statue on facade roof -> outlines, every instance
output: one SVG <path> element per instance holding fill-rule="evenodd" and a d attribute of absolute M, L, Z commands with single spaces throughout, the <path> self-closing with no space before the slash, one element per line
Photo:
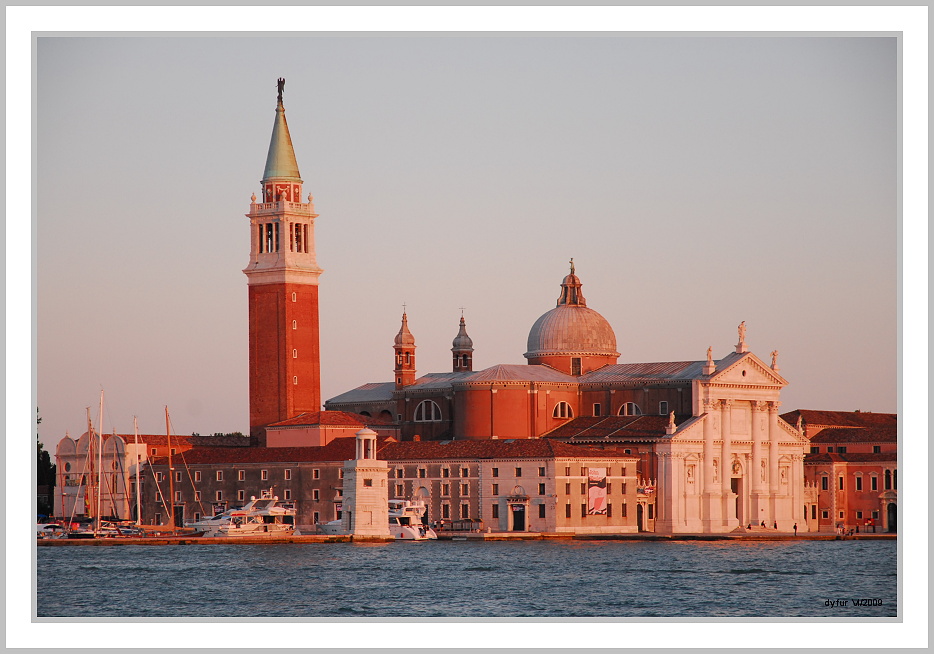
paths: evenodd
<path fill-rule="evenodd" d="M 746 332 L 745 321 L 742 321 L 738 327 L 739 339 L 739 343 L 745 343 L 745 338 Z"/>
<path fill-rule="evenodd" d="M 283 98 L 282 97 L 283 92 L 285 83 L 285 78 L 278 78 L 277 82 L 278 88 L 278 102 L 281 103 Z"/>
<path fill-rule="evenodd" d="M 709 346 L 707 350 L 707 364 L 708 366 L 712 365 L 713 362 L 712 357 L 712 346 Z"/>
<path fill-rule="evenodd" d="M 575 268 L 573 260 L 573 258 L 571 258 L 569 264 L 570 262 L 570 274 L 573 275 L 575 274 Z"/>
<path fill-rule="evenodd" d="M 772 361 L 771 363 L 771 367 L 775 370 L 777 363 L 778 350 L 776 349 L 771 352 Z"/>
<path fill-rule="evenodd" d="M 675 427 L 675 413 L 673 410 L 669 415 L 669 424 L 668 422 L 669 427 Z"/>

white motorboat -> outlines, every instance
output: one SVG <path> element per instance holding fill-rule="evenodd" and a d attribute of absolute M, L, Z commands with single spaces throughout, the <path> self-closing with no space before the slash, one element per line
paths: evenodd
<path fill-rule="evenodd" d="M 205 518 L 195 522 L 186 523 L 186 527 L 205 532 L 203 537 L 266 537 L 289 536 L 295 532 L 295 521 L 296 509 L 278 506 L 278 497 L 273 495 L 271 489 L 262 491 L 260 499 L 252 496 L 247 504 L 241 508 L 231 509 L 216 516 Z"/>
<path fill-rule="evenodd" d="M 420 541 L 437 539 L 436 532 L 422 522 L 422 517 L 426 514 L 427 506 L 421 501 L 415 502 L 408 500 L 394 499 L 389 501 L 389 525 L 390 535 L 396 540 L 403 540 Z M 348 533 L 343 529 L 342 519 L 338 519 L 319 525 L 320 532 L 327 535 L 343 535 Z"/>

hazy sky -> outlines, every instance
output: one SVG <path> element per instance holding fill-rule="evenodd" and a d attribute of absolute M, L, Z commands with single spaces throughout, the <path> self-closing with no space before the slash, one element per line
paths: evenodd
<path fill-rule="evenodd" d="M 736 344 L 736 324 L 747 321 L 749 348 L 766 361 L 774 348 L 788 383 L 782 408 L 896 411 L 896 43 L 894 38 L 530 37 L 44 38 L 38 39 L 38 402 L 43 419 L 40 435 L 50 443 L 84 431 L 86 405 L 96 410 L 100 388 L 106 392 L 104 430 L 130 431 L 136 414 L 143 432 L 163 432 L 162 407 L 168 404 L 177 433 L 248 431 L 247 289 L 249 197 L 258 191 L 274 117 L 277 76 L 286 77 L 285 108 L 306 190 L 315 195 L 320 283 L 323 398 L 367 382 L 391 380 L 393 338 L 406 302 L 421 373 L 450 370 L 450 349 L 463 305 L 478 369 L 499 363 L 523 363 L 528 330 L 539 315 L 553 307 L 572 256 L 589 303 L 615 327 L 622 362 L 704 359 L 708 345 L 721 358 Z"/>

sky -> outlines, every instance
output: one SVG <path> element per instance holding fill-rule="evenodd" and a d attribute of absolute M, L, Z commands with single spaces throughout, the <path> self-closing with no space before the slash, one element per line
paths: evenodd
<path fill-rule="evenodd" d="M 622 362 L 701 360 L 712 345 L 715 359 L 730 353 L 745 320 L 749 348 L 766 362 L 774 349 L 787 386 L 782 409 L 897 411 L 896 39 L 890 37 L 330 36 L 312 37 L 44 37 L 37 44 L 37 401 L 41 417 L 40 439 L 50 444 L 85 431 L 87 406 L 97 426 L 100 391 L 105 393 L 104 430 L 131 433 L 135 415 L 144 434 L 164 432 L 164 407 L 168 405 L 174 433 L 248 432 L 247 260 L 249 195 L 258 192 L 274 117 L 277 77 L 286 77 L 285 109 L 306 192 L 315 196 L 321 307 L 322 395 L 326 399 L 367 382 L 391 380 L 393 339 L 406 305 L 420 373 L 449 371 L 451 347 L 463 306 L 477 370 L 499 363 L 523 363 L 529 327 L 554 304 L 572 256 L 589 305 L 614 326 Z"/>

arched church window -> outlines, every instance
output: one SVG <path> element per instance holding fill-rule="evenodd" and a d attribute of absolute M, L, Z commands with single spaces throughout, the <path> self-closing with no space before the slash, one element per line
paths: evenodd
<path fill-rule="evenodd" d="M 635 403 L 631 402 L 627 402 L 622 405 L 619 410 L 618 415 L 623 416 L 635 416 L 642 415 L 641 408 Z"/>
<path fill-rule="evenodd" d="M 553 418 L 573 418 L 573 412 L 571 407 L 568 403 L 564 401 L 559 401 L 556 405 L 553 412 Z"/>
<path fill-rule="evenodd" d="M 419 422 L 435 422 L 443 420 L 440 408 L 434 401 L 428 400 L 424 400 L 416 406 L 414 417 L 414 421 Z"/>

